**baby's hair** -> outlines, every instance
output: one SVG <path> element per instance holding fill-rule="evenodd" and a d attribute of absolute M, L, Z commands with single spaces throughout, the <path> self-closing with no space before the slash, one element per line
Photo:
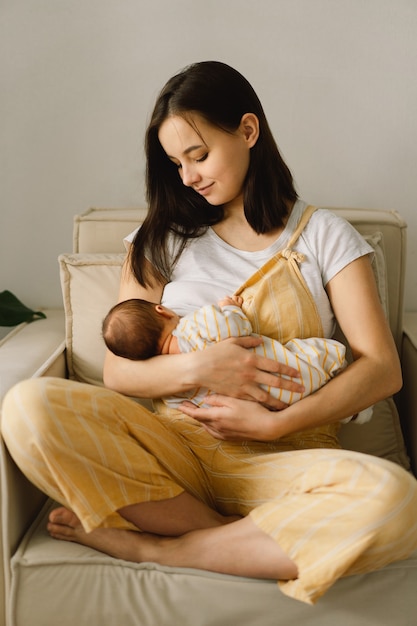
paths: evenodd
<path fill-rule="evenodd" d="M 161 335 L 164 327 L 163 320 L 155 310 L 156 304 L 142 299 L 130 299 L 121 302 L 112 307 L 104 319 L 102 327 L 102 335 L 105 343 L 109 350 L 118 356 L 134 360 L 144 360 L 159 354 Z"/>

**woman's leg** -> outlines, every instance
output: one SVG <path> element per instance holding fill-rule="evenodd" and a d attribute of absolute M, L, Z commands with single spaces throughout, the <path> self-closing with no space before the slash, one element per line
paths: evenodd
<path fill-rule="evenodd" d="M 101 551 L 114 557 L 136 562 L 153 562 L 168 566 L 196 568 L 221 573 L 266 579 L 284 580 L 297 578 L 297 566 L 286 555 L 277 543 L 267 534 L 262 531 L 247 517 L 224 525 L 191 531 L 179 537 L 171 538 L 125 530 L 100 528 L 90 533 L 85 532 L 76 516 L 66 508 L 60 508 L 51 513 L 48 530 L 52 537 L 62 540 L 77 542 Z"/>
<path fill-rule="evenodd" d="M 135 561 L 152 561 L 168 565 L 199 567 L 215 571 L 243 575 L 280 578 L 295 575 L 295 568 L 276 543 L 248 519 L 237 522 L 238 515 L 222 515 L 204 502 L 210 499 L 206 476 L 201 471 L 196 455 L 189 453 L 187 443 L 153 415 L 131 401 L 107 390 L 56 379 L 39 379 L 22 382 L 8 394 L 3 407 L 3 434 L 9 449 L 24 473 L 50 496 L 65 505 L 51 512 L 48 528 L 51 536 L 85 544 L 117 557 Z M 234 530 L 224 534 L 211 531 L 233 526 Z M 131 527 L 151 532 L 132 532 Z M 149 501 L 149 494 L 156 495 L 155 500 Z M 84 516 L 81 524 L 78 511 Z M 162 466 L 157 459 L 164 459 Z"/>
<path fill-rule="evenodd" d="M 417 480 L 398 465 L 376 457 L 338 449 L 309 449 L 279 453 L 280 441 L 275 444 L 244 443 L 243 445 L 221 442 L 207 472 L 223 514 L 238 509 L 241 514 L 248 514 L 258 529 L 273 539 L 287 557 L 297 566 L 298 576 L 280 584 L 283 591 L 292 597 L 308 602 L 314 602 L 341 576 L 366 573 L 381 568 L 394 561 L 406 558 L 417 548 Z M 232 532 L 236 525 L 232 523 L 226 532 Z"/>
<path fill-rule="evenodd" d="M 307 450 L 289 454 L 292 463 L 304 462 L 304 469 L 288 486 L 287 493 L 278 501 L 266 502 L 253 510 L 249 515 L 256 525 L 276 541 L 288 556 L 296 563 L 299 574 L 297 579 L 279 582 L 282 591 L 292 597 L 312 604 L 340 577 L 356 574 L 362 574 L 377 570 L 395 561 L 407 558 L 417 547 L 417 482 L 414 477 L 396 464 L 375 457 L 342 450 Z"/>
<path fill-rule="evenodd" d="M 159 534 L 174 536 L 195 529 L 223 524 L 231 520 L 216 511 L 204 476 L 194 456 L 167 423 L 134 402 L 109 390 L 58 379 L 35 379 L 20 383 L 8 393 L 4 401 L 2 432 L 10 452 L 25 475 L 44 492 L 73 511 L 86 530 L 90 531 L 100 526 L 134 528 L 150 530 Z"/>
<path fill-rule="evenodd" d="M 417 547 L 417 481 L 397 465 L 374 457 L 347 451 L 322 449 L 275 453 L 273 445 L 221 443 L 210 458 L 209 478 L 223 513 L 233 509 L 250 515 L 226 526 L 193 531 L 175 539 L 136 534 L 125 536 L 100 532 L 86 537 L 75 518 L 61 515 L 60 524 L 50 526 L 51 533 L 66 539 L 78 541 L 129 560 L 153 560 L 161 564 L 193 567 L 232 574 L 280 579 L 280 586 L 286 594 L 309 603 L 315 602 L 340 576 L 369 572 L 406 557 Z M 188 426 L 184 425 L 184 432 L 188 431 L 196 453 L 204 454 L 204 450 L 198 451 L 197 441 Z"/>
<path fill-rule="evenodd" d="M 66 512 L 60 512 L 49 530 L 53 536 L 86 544 L 118 557 L 139 562 L 151 560 L 164 565 L 192 567 L 223 573 L 278 579 L 283 592 L 292 597 L 313 604 L 339 577 L 374 571 L 394 561 L 406 558 L 417 546 L 417 481 L 403 469 L 392 463 L 366 455 L 337 450 L 307 450 L 295 452 L 256 456 L 249 452 L 245 462 L 246 476 L 243 481 L 226 475 L 221 496 L 226 501 L 231 498 L 252 501 L 256 495 L 263 503 L 253 509 L 249 516 L 224 526 L 192 531 L 176 538 L 158 537 L 154 535 L 134 533 L 122 535 L 117 531 L 99 530 L 89 536 L 84 533 L 76 518 Z M 284 491 L 272 482 L 285 484 L 285 475 L 289 478 Z M 230 445 L 226 460 L 233 465 Z M 248 480 L 251 473 L 258 479 Z M 281 465 L 281 474 L 275 470 Z M 221 476 L 217 466 L 216 475 Z"/>
<path fill-rule="evenodd" d="M 417 547 L 417 484 L 414 478 L 394 464 L 368 456 L 340 450 L 307 450 L 292 452 L 275 452 L 273 444 L 225 444 L 201 439 L 198 431 L 185 422 L 181 434 L 179 424 L 172 430 L 150 413 L 138 408 L 131 401 L 107 391 L 62 381 L 29 381 L 7 395 L 3 409 L 3 431 L 8 446 L 23 471 L 48 494 L 67 505 L 75 514 L 62 510 L 51 517 L 50 531 L 52 535 L 86 544 L 113 555 L 137 561 L 150 560 L 169 565 L 183 565 L 227 573 L 286 579 L 281 585 L 285 594 L 312 603 L 340 576 L 370 571 L 407 556 Z M 103 528 L 107 526 L 132 528 L 121 515 L 111 517 L 117 511 L 127 514 L 139 528 L 147 522 L 144 504 L 153 501 L 174 506 L 184 491 L 207 506 L 206 528 L 194 530 L 194 522 L 184 534 L 174 538 Z M 223 515 L 251 513 L 249 518 L 217 526 L 211 514 L 217 503 Z M 174 534 L 167 520 L 160 532 L 166 535 Z M 158 507 L 151 514 L 158 519 Z"/>

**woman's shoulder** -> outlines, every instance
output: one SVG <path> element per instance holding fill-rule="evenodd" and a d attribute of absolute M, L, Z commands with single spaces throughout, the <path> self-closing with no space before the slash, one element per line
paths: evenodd
<path fill-rule="evenodd" d="M 305 212 L 310 209 L 314 209 L 302 231 L 301 236 L 307 240 L 319 240 L 342 236 L 343 238 L 360 237 L 359 233 L 343 218 L 337 215 L 328 209 L 313 206 L 302 200 L 298 199 L 294 205 L 286 225 L 287 237 L 291 237 L 293 233 L 295 233 L 299 226 Z"/>
<path fill-rule="evenodd" d="M 304 231 L 305 237 L 319 241 L 332 242 L 339 243 L 341 247 L 349 247 L 354 243 L 357 245 L 365 244 L 365 241 L 359 232 L 344 218 L 334 213 L 330 210 L 325 208 L 317 208 L 311 217 Z"/>
<path fill-rule="evenodd" d="M 362 256 L 373 253 L 373 249 L 353 226 L 345 219 L 335 214 L 330 209 L 318 208 L 313 214 L 303 232 L 301 238 L 304 245 L 310 254 L 314 256 L 322 274 L 323 283 L 325 284 L 335 275 L 351 262 Z"/>
<path fill-rule="evenodd" d="M 336 214 L 329 209 L 310 204 L 301 199 L 297 199 L 292 209 L 288 223 L 294 231 L 304 214 L 308 209 L 312 209 L 313 211 L 305 228 L 305 231 L 317 229 L 321 229 L 329 224 L 342 229 L 347 228 L 353 228 L 346 219 Z"/>

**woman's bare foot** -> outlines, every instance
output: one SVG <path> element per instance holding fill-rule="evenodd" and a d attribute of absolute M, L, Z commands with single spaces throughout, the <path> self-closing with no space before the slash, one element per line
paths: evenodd
<path fill-rule="evenodd" d="M 183 492 L 177 496 L 162 501 L 133 504 L 122 508 L 118 511 L 121 516 L 132 524 L 139 531 L 132 530 L 105 528 L 99 528 L 89 533 L 84 530 L 78 517 L 70 510 L 65 507 L 60 507 L 51 511 L 47 528 L 50 535 L 57 539 L 79 543 L 93 548 L 115 557 L 136 562 L 150 561 L 161 562 L 156 552 L 161 546 L 162 537 L 170 538 L 179 537 L 193 530 L 217 527 L 234 522 L 242 517 L 236 515 L 224 516 L 209 507 L 186 492 Z"/>
<path fill-rule="evenodd" d="M 135 562 L 152 561 L 153 554 L 152 545 L 158 543 L 158 537 L 143 533 L 126 530 L 107 528 L 99 528 L 89 533 L 85 532 L 77 516 L 71 511 L 64 507 L 60 507 L 51 511 L 47 529 L 52 538 L 81 544 L 105 553 L 113 557 Z"/>

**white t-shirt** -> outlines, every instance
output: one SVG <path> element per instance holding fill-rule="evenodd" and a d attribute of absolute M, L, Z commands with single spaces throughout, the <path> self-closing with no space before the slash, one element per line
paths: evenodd
<path fill-rule="evenodd" d="M 215 303 L 226 295 L 230 295 L 271 257 L 286 246 L 307 204 L 299 199 L 295 204 L 284 230 L 274 243 L 263 250 L 254 252 L 241 251 L 224 242 L 210 227 L 201 237 L 189 240 L 185 249 L 173 270 L 170 282 L 165 287 L 162 298 L 162 304 L 183 316 L 206 304 Z M 293 248 L 306 257 L 300 265 L 300 270 L 316 302 L 321 319 L 325 338 L 334 334 L 335 320 L 324 286 L 340 271 L 352 261 L 373 251 L 356 230 L 345 220 L 324 209 L 318 209 L 313 214 Z M 132 241 L 136 230 L 125 239 L 126 245 Z"/>

